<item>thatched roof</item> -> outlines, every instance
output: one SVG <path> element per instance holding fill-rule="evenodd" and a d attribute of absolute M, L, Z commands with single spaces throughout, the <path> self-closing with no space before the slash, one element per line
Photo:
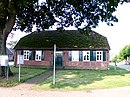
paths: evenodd
<path fill-rule="evenodd" d="M 93 31 L 88 31 L 90 32 L 85 31 L 86 34 L 82 34 L 77 30 L 52 30 L 50 31 L 36 32 L 32 32 L 32 33 L 20 39 L 20 40 L 17 44 L 15 48 L 16 49 L 53 49 L 53 45 L 56 44 L 59 49 L 110 49 L 107 39 L 107 38 Z"/>

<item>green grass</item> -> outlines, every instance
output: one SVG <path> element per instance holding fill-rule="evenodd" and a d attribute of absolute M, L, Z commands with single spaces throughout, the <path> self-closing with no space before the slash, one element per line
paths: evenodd
<path fill-rule="evenodd" d="M 87 91 L 96 89 L 100 89 L 111 88 L 117 87 L 130 86 L 130 72 L 127 71 L 122 69 L 117 68 L 117 70 L 114 70 L 114 67 L 112 66 L 111 65 L 110 70 L 61 70 L 56 73 L 56 84 L 54 85 L 52 85 L 52 77 L 47 78 L 47 79 L 40 83 L 36 87 L 36 89 L 41 90 L 72 90 L 83 90 Z"/>
<path fill-rule="evenodd" d="M 7 81 L 6 77 L 0 77 L 0 87 L 8 87 L 15 86 L 26 81 L 27 80 L 41 74 L 47 71 L 47 69 L 39 68 L 28 68 L 30 67 L 26 68 L 22 68 L 21 66 L 21 80 L 19 83 L 18 78 L 18 69 L 20 68 L 12 67 L 11 66 L 11 71 L 12 71 L 14 75 L 10 77 L 9 78 Z"/>

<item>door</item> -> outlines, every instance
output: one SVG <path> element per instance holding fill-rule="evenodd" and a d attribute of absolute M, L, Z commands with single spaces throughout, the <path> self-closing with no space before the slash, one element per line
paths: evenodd
<path fill-rule="evenodd" d="M 58 52 L 60 51 L 56 52 L 56 58 L 55 63 L 56 61 L 56 67 L 61 67 L 62 65 L 62 56 L 63 56 L 62 52 Z"/>

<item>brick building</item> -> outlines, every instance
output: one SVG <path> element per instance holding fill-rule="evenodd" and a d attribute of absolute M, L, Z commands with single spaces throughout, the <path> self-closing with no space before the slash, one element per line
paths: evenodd
<path fill-rule="evenodd" d="M 20 40 L 15 47 L 15 63 L 17 63 L 17 55 L 24 55 L 24 66 L 33 66 L 52 67 L 53 65 L 53 47 L 55 43 L 57 45 L 56 52 L 56 65 L 57 69 L 58 67 L 66 69 L 108 69 L 109 63 L 109 53 L 110 47 L 108 43 L 107 38 L 93 31 L 86 31 L 82 32 L 85 34 L 80 34 L 83 33 L 76 30 L 53 30 L 49 31 L 37 32 L 32 32 L 32 33 L 20 39 Z"/>

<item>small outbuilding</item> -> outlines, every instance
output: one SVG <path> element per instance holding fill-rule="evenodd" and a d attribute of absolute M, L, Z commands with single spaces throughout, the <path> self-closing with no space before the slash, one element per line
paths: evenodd
<path fill-rule="evenodd" d="M 17 56 L 21 54 L 22 55 L 24 55 L 24 66 L 38 66 L 47 67 L 51 68 L 53 65 L 53 48 L 55 43 L 57 47 L 56 50 L 56 66 L 57 68 L 72 69 L 108 69 L 109 65 L 109 53 L 110 47 L 107 38 L 99 34 L 94 31 L 84 31 L 83 34 L 77 30 L 52 30 L 50 31 L 36 32 L 32 32 L 32 33 L 20 39 L 20 40 L 15 47 L 15 63 L 17 63 Z"/>

